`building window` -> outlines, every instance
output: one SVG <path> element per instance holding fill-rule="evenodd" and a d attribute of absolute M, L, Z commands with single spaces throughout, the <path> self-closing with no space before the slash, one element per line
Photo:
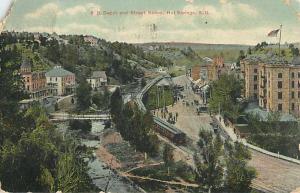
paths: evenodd
<path fill-rule="evenodd" d="M 300 78 L 300 72 L 298 72 L 298 78 Z"/>
<path fill-rule="evenodd" d="M 257 75 L 254 76 L 254 81 L 257 81 Z"/>
<path fill-rule="evenodd" d="M 282 78 L 282 73 L 278 73 L 278 78 Z"/>
<path fill-rule="evenodd" d="M 57 81 L 57 76 L 55 79 L 56 83 Z"/>
<path fill-rule="evenodd" d="M 257 84 L 254 84 L 254 90 L 257 90 Z"/>
<path fill-rule="evenodd" d="M 300 91 L 298 91 L 298 98 L 300 98 Z"/>
<path fill-rule="evenodd" d="M 278 81 L 278 88 L 280 88 L 281 90 L 282 86 L 282 81 Z"/>
<path fill-rule="evenodd" d="M 294 82 L 293 80 L 291 83 L 291 87 L 294 88 L 295 87 Z"/>
<path fill-rule="evenodd" d="M 292 107 L 291 108 L 293 112 L 295 109 L 295 105 L 296 104 L 292 103 Z"/>
<path fill-rule="evenodd" d="M 278 104 L 278 111 L 282 111 L 282 104 Z"/>
<path fill-rule="evenodd" d="M 278 99 L 282 99 L 282 92 L 278 92 Z"/>
<path fill-rule="evenodd" d="M 294 78 L 294 72 L 292 72 L 291 75 L 292 78 Z"/>
<path fill-rule="evenodd" d="M 257 73 L 257 69 L 255 67 L 254 72 L 255 73 Z"/>
<path fill-rule="evenodd" d="M 294 91 L 292 91 L 291 94 L 291 98 L 294 99 Z"/>

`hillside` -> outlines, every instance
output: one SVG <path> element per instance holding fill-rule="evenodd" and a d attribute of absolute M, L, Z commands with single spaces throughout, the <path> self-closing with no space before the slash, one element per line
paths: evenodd
<path fill-rule="evenodd" d="M 76 74 L 79 79 L 89 76 L 92 70 L 101 70 L 106 71 L 107 75 L 112 79 L 117 80 L 117 83 L 126 83 L 131 82 L 142 76 L 145 70 L 161 66 L 170 66 L 173 64 L 169 60 L 152 54 L 146 53 L 139 47 L 131 44 L 115 42 L 109 42 L 92 36 L 74 35 L 62 35 L 43 33 L 13 32 L 3 32 L 0 37 L 1 41 L 9 48 L 14 49 L 19 53 L 20 57 L 16 58 L 14 62 L 21 63 L 23 59 L 28 59 L 31 61 L 34 70 L 47 70 L 56 65 L 60 65 L 66 69 Z"/>

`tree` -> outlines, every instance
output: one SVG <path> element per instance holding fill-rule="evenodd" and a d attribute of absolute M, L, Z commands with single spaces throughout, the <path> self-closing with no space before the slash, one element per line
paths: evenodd
<path fill-rule="evenodd" d="M 236 105 L 237 103 L 237 98 L 240 97 L 241 93 L 242 85 L 240 81 L 233 75 L 222 75 L 219 80 L 214 81 L 211 86 L 212 86 L 212 95 L 210 99 L 209 100 L 209 109 L 210 111 L 215 113 L 219 111 L 219 107 L 221 111 L 230 114 L 238 112 L 236 108 L 240 108 Z"/>
<path fill-rule="evenodd" d="M 173 153 L 174 149 L 171 145 L 167 144 L 166 144 L 164 148 L 163 155 L 163 159 L 165 163 L 165 164 L 168 168 L 168 175 L 169 173 L 169 168 L 173 165 L 175 161 L 174 159 L 174 155 Z"/>
<path fill-rule="evenodd" d="M 111 96 L 110 102 L 111 100 L 110 106 L 110 110 L 112 118 L 112 120 L 116 123 L 118 119 L 117 118 L 121 113 L 123 109 L 123 102 L 121 93 L 120 88 L 117 88 L 113 93 Z"/>
<path fill-rule="evenodd" d="M 223 172 L 223 165 L 221 164 L 220 157 L 222 154 L 222 142 L 220 136 L 218 135 L 214 137 L 212 132 L 203 130 L 199 134 L 199 140 L 197 144 L 200 149 L 200 152 L 194 156 L 196 167 L 196 181 L 200 184 L 204 186 L 209 192 L 213 191 L 221 187 L 224 173 Z"/>
<path fill-rule="evenodd" d="M 240 50 L 239 55 L 237 59 L 237 65 L 239 66 L 240 65 L 240 61 L 244 59 L 246 57 L 245 54 L 244 50 Z M 248 50 L 248 53 L 250 51 L 251 53 L 251 50 Z"/>
<path fill-rule="evenodd" d="M 251 55 L 252 53 L 251 47 L 248 47 L 247 54 L 247 55 Z"/>
<path fill-rule="evenodd" d="M 250 189 L 251 181 L 255 178 L 256 174 L 255 169 L 251 167 L 247 166 L 247 160 L 251 160 L 251 155 L 248 149 L 242 144 L 238 142 L 237 142 L 233 144 L 235 145 L 227 144 L 228 154 L 226 158 L 226 163 L 227 173 L 225 183 L 226 188 L 231 192 L 234 193 L 246 192 L 250 192 L 251 188 Z"/>
<path fill-rule="evenodd" d="M 91 131 L 92 125 L 91 121 L 89 120 L 71 120 L 69 123 L 69 125 L 70 129 L 75 130 L 80 130 L 85 133 L 87 133 Z"/>
<path fill-rule="evenodd" d="M 80 160 L 75 157 L 75 153 L 73 149 L 72 151 L 74 152 L 66 153 L 59 157 L 57 165 L 57 190 L 59 190 L 65 193 L 80 192 L 84 192 L 87 190 L 91 190 L 92 188 L 91 184 L 92 184 L 91 180 L 86 172 L 88 168 L 87 167 L 86 163 L 83 162 L 83 160 Z"/>
<path fill-rule="evenodd" d="M 92 102 L 97 105 L 97 107 L 102 109 L 106 109 L 110 106 L 109 105 L 110 94 L 107 88 L 105 88 L 104 93 L 99 92 L 94 94 L 92 97 Z"/>
<path fill-rule="evenodd" d="M 91 92 L 92 88 L 91 87 L 85 79 L 82 79 L 80 82 L 78 87 L 76 91 L 77 101 L 77 108 L 79 111 L 83 111 L 87 110 L 90 106 L 91 102 Z"/>

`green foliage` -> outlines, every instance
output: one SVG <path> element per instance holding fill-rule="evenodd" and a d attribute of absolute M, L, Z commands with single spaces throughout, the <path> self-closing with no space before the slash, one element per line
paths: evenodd
<path fill-rule="evenodd" d="M 232 117 L 237 118 L 238 114 L 239 114 L 240 108 L 237 104 L 237 98 L 240 97 L 242 87 L 242 83 L 233 75 L 222 75 L 219 80 L 214 81 L 211 85 L 212 89 L 212 95 L 210 99 L 209 100 L 209 110 L 215 113 L 219 112 L 219 106 L 221 111 L 221 112 L 226 113 L 231 115 Z"/>
<path fill-rule="evenodd" d="M 1 60 L 0 63 L 0 90 L 1 88 L 0 97 L 0 179 L 3 189 L 13 192 L 24 192 L 28 191 L 39 192 L 48 192 L 57 190 L 57 184 L 60 180 L 57 177 L 57 160 L 66 153 L 63 150 L 67 148 L 68 144 L 63 141 L 61 135 L 53 126 L 49 121 L 45 112 L 38 104 L 35 105 L 24 112 L 20 111 L 18 102 L 23 98 L 22 85 L 22 81 L 18 72 L 19 68 L 18 54 L 10 49 L 2 49 L 5 47 L 4 42 L 14 40 L 3 40 L 1 34 L 0 39 L 1 48 L 0 53 Z M 76 183 L 85 188 L 84 191 L 92 190 L 88 188 L 81 183 L 73 182 L 76 178 L 69 181 L 70 184 Z M 86 168 L 82 171 L 87 176 Z M 76 160 L 82 159 L 76 156 Z M 83 181 L 81 177 L 80 181 Z M 91 183 L 86 184 L 90 185 Z"/>
<path fill-rule="evenodd" d="M 255 169 L 251 167 L 247 166 L 247 160 L 251 160 L 251 156 L 250 151 L 242 144 L 237 142 L 233 145 L 227 143 L 228 155 L 226 159 L 227 174 L 225 182 L 226 188 L 232 193 L 249 192 L 251 191 L 250 184 L 251 186 L 251 181 L 255 178 L 256 174 Z"/>
<path fill-rule="evenodd" d="M 92 184 L 91 180 L 86 172 L 88 169 L 86 163 L 83 162 L 83 160 L 77 159 L 75 156 L 75 152 L 70 152 L 63 155 L 58 159 L 57 168 L 57 189 L 63 192 L 69 193 L 76 192 L 85 192 L 88 190 L 92 190 L 92 188 L 91 184 Z"/>
<path fill-rule="evenodd" d="M 299 49 L 297 48 L 292 44 L 291 45 L 290 43 L 289 48 L 291 51 L 293 56 L 299 56 L 300 54 L 299 53 Z"/>
<path fill-rule="evenodd" d="M 148 91 L 144 96 L 143 101 L 147 109 L 154 110 L 152 109 L 163 108 L 164 106 L 168 106 L 173 104 L 174 103 L 173 92 L 171 88 L 164 88 L 164 91 L 163 88 L 155 87 L 153 87 L 148 90 Z M 158 102 L 159 99 L 159 104 Z"/>
<path fill-rule="evenodd" d="M 223 142 L 218 134 L 216 137 L 211 131 L 205 131 L 201 130 L 199 135 L 200 139 L 199 138 L 198 145 L 200 149 L 200 153 L 195 155 L 196 171 L 196 181 L 210 192 L 223 190 L 224 191 L 234 193 L 247 192 L 251 190 L 250 186 L 252 181 L 256 175 L 255 170 L 247 165 L 247 161 L 251 159 L 251 154 L 249 150 L 242 144 L 237 142 L 233 145 L 228 141 Z"/>
<path fill-rule="evenodd" d="M 198 183 L 203 185 L 209 192 L 218 189 L 222 186 L 223 174 L 224 176 L 223 170 L 223 166 L 220 160 L 220 156 L 221 156 L 223 151 L 222 148 L 222 142 L 220 136 L 218 135 L 214 137 L 212 132 L 208 131 L 201 130 L 199 134 L 200 140 L 199 138 L 198 145 L 199 149 L 200 147 L 200 153 L 199 151 L 200 157 L 196 153 L 195 157 L 195 161 L 197 169 L 196 172 L 196 180 Z"/>
<path fill-rule="evenodd" d="M 18 111 L 18 102 L 24 97 L 23 88 L 23 84 L 20 76 L 18 73 L 20 66 L 17 62 L 15 57 L 18 57 L 18 53 L 14 50 L 1 48 L 0 51 L 1 60 L 0 61 L 0 83 L 1 81 L 0 88 L 1 89 L 0 96 L 0 118 L 4 116 L 8 117 L 13 115 L 14 113 Z"/>
<path fill-rule="evenodd" d="M 88 109 L 90 107 L 91 103 L 91 88 L 87 81 L 84 79 L 82 79 L 79 84 L 76 90 L 77 102 L 77 109 L 80 111 L 84 111 Z"/>
<path fill-rule="evenodd" d="M 103 93 L 99 92 L 95 93 L 92 97 L 92 102 L 97 105 L 98 108 L 103 109 L 108 109 L 110 101 L 109 102 L 110 98 L 110 94 L 107 88 L 106 87 Z"/>
<path fill-rule="evenodd" d="M 163 155 L 163 159 L 165 163 L 166 166 L 171 166 L 173 165 L 175 161 L 174 160 L 174 155 L 173 153 L 174 149 L 171 145 L 167 144 L 166 144 L 164 148 Z"/>
<path fill-rule="evenodd" d="M 144 113 L 140 111 L 135 103 L 130 102 L 123 106 L 123 102 L 121 94 L 120 89 L 118 89 L 112 94 L 111 99 L 110 110 L 113 122 L 116 124 L 116 128 L 120 133 L 123 138 L 128 141 L 138 150 L 142 152 L 146 152 L 152 155 L 156 155 L 158 151 L 159 145 L 158 139 L 152 130 L 153 126 L 153 118 L 151 112 Z"/>
<path fill-rule="evenodd" d="M 91 131 L 92 125 L 91 120 L 71 120 L 69 123 L 69 125 L 70 129 L 75 130 L 80 130 L 85 133 L 87 133 Z"/>
<path fill-rule="evenodd" d="M 262 148 L 275 153 L 279 153 L 290 157 L 296 158 L 300 156 L 298 147 L 300 139 L 300 128 L 298 122 L 290 122 L 286 121 L 286 122 L 279 121 L 280 119 L 278 113 L 273 113 L 268 116 L 267 121 L 262 121 L 259 116 L 251 113 L 248 117 L 249 122 L 249 126 L 248 126 L 251 130 L 251 132 L 247 139 L 249 142 L 254 144 Z"/>
<path fill-rule="evenodd" d="M 118 118 L 119 115 L 122 111 L 123 109 L 123 101 L 121 93 L 120 88 L 116 88 L 116 90 L 112 93 L 110 101 L 113 101 L 110 104 L 110 112 L 112 117 L 113 123 L 114 121 L 117 125 L 119 119 Z M 122 118 L 123 117 L 119 117 L 121 120 Z"/>

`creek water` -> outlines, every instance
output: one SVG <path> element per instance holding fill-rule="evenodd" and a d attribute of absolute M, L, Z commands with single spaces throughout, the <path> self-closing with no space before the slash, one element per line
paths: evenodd
<path fill-rule="evenodd" d="M 94 184 L 101 189 L 106 189 L 104 188 L 108 187 L 108 191 L 112 193 L 141 193 L 136 186 L 122 177 L 118 176 L 113 170 L 109 169 L 105 163 L 99 158 L 95 158 L 88 161 L 89 170 L 88 173 L 93 180 Z M 104 122 L 95 121 L 93 122 L 92 123 L 92 127 L 91 134 L 97 136 L 99 136 L 104 129 Z M 80 139 L 81 143 L 87 146 L 88 147 L 92 147 L 95 149 L 93 153 L 95 157 L 96 155 L 96 150 L 100 145 L 100 141 L 96 140 Z M 59 124 L 57 125 L 59 130 L 63 132 L 67 132 L 67 127 L 69 126 L 65 123 L 63 124 Z"/>

